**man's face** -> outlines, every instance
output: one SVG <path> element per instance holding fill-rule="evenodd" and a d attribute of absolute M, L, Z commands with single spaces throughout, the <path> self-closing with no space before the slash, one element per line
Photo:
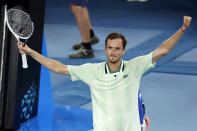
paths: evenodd
<path fill-rule="evenodd" d="M 117 38 L 117 39 L 110 40 L 110 39 L 107 40 L 107 44 L 105 48 L 105 52 L 108 60 L 110 63 L 114 63 L 114 64 L 120 61 L 122 56 L 125 52 L 125 49 L 123 49 L 122 39 Z"/>

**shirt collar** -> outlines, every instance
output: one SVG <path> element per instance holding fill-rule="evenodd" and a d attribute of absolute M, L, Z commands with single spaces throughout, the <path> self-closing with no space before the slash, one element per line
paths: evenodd
<path fill-rule="evenodd" d="M 109 67 L 108 66 L 107 61 L 105 64 L 105 74 L 115 73 L 116 72 L 111 72 Z M 116 71 L 119 72 L 123 72 L 125 67 L 124 62 L 122 59 L 121 64 L 118 70 Z"/>

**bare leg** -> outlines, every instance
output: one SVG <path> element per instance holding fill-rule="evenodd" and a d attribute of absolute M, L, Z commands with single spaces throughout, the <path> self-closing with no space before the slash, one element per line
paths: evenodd
<path fill-rule="evenodd" d="M 86 7 L 78 6 L 79 5 L 70 4 L 71 9 L 74 15 L 77 22 L 78 27 L 83 41 L 78 44 L 73 45 L 73 49 L 76 49 L 77 51 L 76 53 L 69 55 L 69 58 L 89 58 L 94 57 L 94 52 L 92 48 L 92 44 L 98 43 L 99 41 L 99 39 L 95 36 L 93 31 L 92 28 L 90 20 L 88 11 Z"/>
<path fill-rule="evenodd" d="M 83 8 L 83 7 L 71 4 L 70 3 L 71 9 L 76 19 L 79 30 L 82 38 L 82 42 L 87 43 L 89 43 L 91 41 L 90 36 L 90 35 L 89 31 L 91 26 L 90 22 L 88 22 L 89 20 L 89 16 L 86 8 Z M 85 11 L 85 16 L 84 14 Z"/>
<path fill-rule="evenodd" d="M 92 25 L 91 24 L 89 15 L 87 7 L 84 7 L 82 10 L 83 14 L 82 14 L 84 18 L 84 19 L 86 22 L 88 26 L 89 30 L 92 29 Z"/>

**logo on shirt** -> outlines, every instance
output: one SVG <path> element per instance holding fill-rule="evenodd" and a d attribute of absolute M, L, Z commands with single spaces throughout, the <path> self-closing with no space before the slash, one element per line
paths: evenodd
<path fill-rule="evenodd" d="M 122 77 L 125 78 L 129 77 L 128 76 L 128 74 L 126 74 Z"/>

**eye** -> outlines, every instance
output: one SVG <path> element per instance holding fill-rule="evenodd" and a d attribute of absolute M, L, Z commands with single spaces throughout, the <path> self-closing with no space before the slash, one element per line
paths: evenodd
<path fill-rule="evenodd" d="M 119 51 L 121 49 L 119 47 L 115 48 L 115 49 Z"/>
<path fill-rule="evenodd" d="M 112 47 L 108 47 L 108 49 L 112 49 Z"/>

